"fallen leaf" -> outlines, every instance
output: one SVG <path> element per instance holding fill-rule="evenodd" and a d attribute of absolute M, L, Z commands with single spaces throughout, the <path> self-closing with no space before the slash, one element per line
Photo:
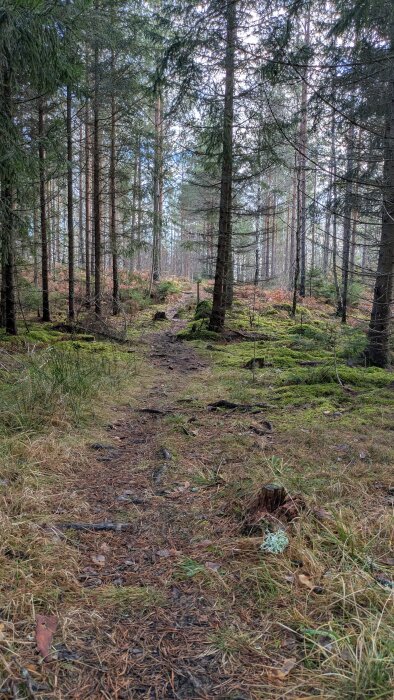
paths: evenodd
<path fill-rule="evenodd" d="M 301 574 L 296 574 L 295 578 L 300 584 L 306 587 L 310 590 L 316 593 L 322 593 L 324 589 L 320 586 L 315 585 L 307 575 L 300 573 Z"/>
<path fill-rule="evenodd" d="M 277 681 L 281 681 L 285 680 L 288 675 L 297 663 L 296 657 L 291 657 L 284 661 L 284 662 L 280 668 L 270 668 L 267 672 L 268 679 L 274 682 Z"/>
<path fill-rule="evenodd" d="M 37 648 L 44 660 L 48 657 L 51 644 L 57 625 L 57 620 L 56 616 L 52 616 L 36 615 L 36 640 Z"/>

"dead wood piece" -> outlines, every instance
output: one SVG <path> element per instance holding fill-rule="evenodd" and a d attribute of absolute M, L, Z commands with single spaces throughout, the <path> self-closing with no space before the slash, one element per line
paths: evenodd
<path fill-rule="evenodd" d="M 147 408 L 138 409 L 138 411 L 142 413 L 146 413 L 154 415 L 164 415 L 170 412 L 171 411 L 165 411 L 160 409 L 152 408 L 147 407 Z"/>
<path fill-rule="evenodd" d="M 153 321 L 160 321 L 167 320 L 167 317 L 165 312 L 163 311 L 157 311 L 154 315 L 153 317 Z"/>
<path fill-rule="evenodd" d="M 219 400 L 208 405 L 208 409 L 212 411 L 220 408 L 230 410 L 244 412 L 249 412 L 260 413 L 262 408 L 266 408 L 269 406 L 265 403 L 245 404 L 239 404 L 235 403 L 225 400 Z"/>
<path fill-rule="evenodd" d="M 266 334 L 259 333 L 245 332 L 240 330 L 232 329 L 225 334 L 226 338 L 230 338 L 235 336 L 243 339 L 246 341 L 268 341 L 272 340 L 272 337 Z"/>
<path fill-rule="evenodd" d="M 269 513 L 273 513 L 286 501 L 286 491 L 282 486 L 274 484 L 265 484 L 260 490 L 251 503 L 248 509 L 248 513 L 251 514 L 256 512 L 265 511 Z"/>
<path fill-rule="evenodd" d="M 252 424 L 248 427 L 258 435 L 265 435 L 272 432 L 273 431 L 273 427 L 271 422 L 267 420 L 264 420 L 260 422 L 262 423 L 256 424 Z"/>
<path fill-rule="evenodd" d="M 253 370 L 254 369 L 259 368 L 263 368 L 266 366 L 265 359 L 264 357 L 257 357 L 250 359 L 245 365 L 244 363 L 244 368 Z"/>
<path fill-rule="evenodd" d="M 124 531 L 129 530 L 134 527 L 134 523 L 121 523 L 107 522 L 91 523 L 71 522 L 61 523 L 56 524 L 56 528 L 61 529 L 59 530 L 70 529 L 80 531 L 90 531 L 94 532 L 109 531 L 121 532 Z"/>

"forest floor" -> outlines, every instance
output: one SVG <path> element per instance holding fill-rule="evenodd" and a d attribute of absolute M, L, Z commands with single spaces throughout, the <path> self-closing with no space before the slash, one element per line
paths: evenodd
<path fill-rule="evenodd" d="M 128 350 L 109 351 L 105 343 L 79 343 L 77 356 L 95 352 L 97 378 L 101 355 L 111 357 L 111 379 L 92 400 L 95 416 L 76 426 L 66 420 L 67 400 L 59 402 L 50 426 L 28 429 L 21 425 L 16 447 L 15 426 L 5 435 L 6 455 L 1 474 L 2 508 L 0 653 L 2 670 L 0 698 L 66 699 L 229 700 L 340 698 L 392 698 L 393 507 L 392 442 L 393 381 L 391 373 L 352 365 L 363 335 L 356 327 L 341 330 L 332 318 L 332 309 L 311 299 L 296 321 L 290 318 L 286 294 L 241 292 L 228 322 L 232 332 L 223 343 L 192 319 L 194 297 L 189 289 L 165 307 L 170 320 L 152 323 L 152 307 L 135 320 Z M 263 485 L 274 482 L 286 488 L 286 504 L 273 513 L 257 512 L 252 501 Z M 281 530 L 289 541 L 283 553 L 271 553 L 260 549 L 270 533 Z M 216 407 L 209 404 L 225 399 L 236 406 Z M 244 368 L 254 358 L 260 358 L 261 368 Z"/>

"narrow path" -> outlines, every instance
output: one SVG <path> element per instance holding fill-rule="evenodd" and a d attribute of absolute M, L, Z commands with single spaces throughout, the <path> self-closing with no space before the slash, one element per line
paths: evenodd
<path fill-rule="evenodd" d="M 179 562 L 194 558 L 196 550 L 203 553 L 211 543 L 196 539 L 201 519 L 209 518 L 207 502 L 199 504 L 199 495 L 183 477 L 174 459 L 162 442 L 165 422 L 177 419 L 177 412 L 182 405 L 182 416 L 189 410 L 189 420 L 194 421 L 193 412 L 181 395 L 188 386 L 189 377 L 203 375 L 206 365 L 193 349 L 177 340 L 176 334 L 182 326 L 182 321 L 172 319 L 170 328 L 156 331 L 146 338 L 149 350 L 149 359 L 154 368 L 154 380 L 148 392 L 139 396 L 137 409 L 118 410 L 117 419 L 108 428 L 109 444 L 92 445 L 92 462 L 75 487 L 89 505 L 89 514 L 83 516 L 91 522 L 113 521 L 131 523 L 130 528 L 120 532 L 77 532 L 77 538 L 84 556 L 80 578 L 92 606 L 81 612 L 76 652 L 78 661 L 58 679 L 66 690 L 64 696 L 80 700 L 88 698 L 143 698 L 147 699 L 242 698 L 231 693 L 234 678 L 225 674 L 214 651 L 210 652 L 208 643 L 210 636 L 226 618 L 226 609 L 217 604 L 215 591 L 202 591 L 197 584 L 176 580 Z M 144 412 L 153 409 L 162 413 Z"/>

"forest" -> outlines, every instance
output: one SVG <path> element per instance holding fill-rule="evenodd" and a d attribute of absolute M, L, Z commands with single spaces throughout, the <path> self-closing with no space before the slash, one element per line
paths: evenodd
<path fill-rule="evenodd" d="M 29 0 L 0 0 L 0 698 L 7 700 L 285 700 L 389 700 L 394 694 L 393 600 L 394 578 L 393 324 L 394 260 L 394 4 L 390 0 Z"/>

